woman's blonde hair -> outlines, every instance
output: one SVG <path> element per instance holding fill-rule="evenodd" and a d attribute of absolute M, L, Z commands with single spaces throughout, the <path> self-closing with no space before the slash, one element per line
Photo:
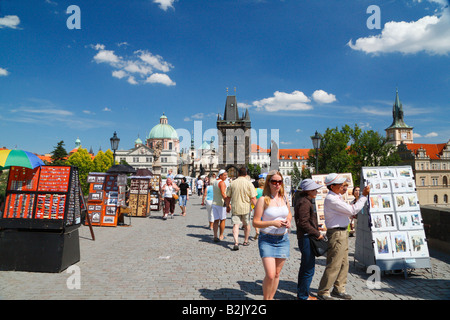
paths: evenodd
<path fill-rule="evenodd" d="M 271 180 L 274 175 L 278 175 L 280 176 L 282 181 L 284 181 L 282 175 L 279 171 L 275 170 L 271 170 L 266 177 L 263 193 L 264 198 L 265 208 L 268 207 L 271 199 L 271 193 L 270 188 Z M 285 195 L 284 188 L 284 182 L 282 182 L 281 185 L 278 196 L 284 198 L 284 193 Z"/>

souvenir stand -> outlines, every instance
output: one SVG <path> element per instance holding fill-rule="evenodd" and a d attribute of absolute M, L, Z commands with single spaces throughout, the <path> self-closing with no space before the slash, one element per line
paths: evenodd
<path fill-rule="evenodd" d="M 328 190 L 325 184 L 325 180 L 327 173 L 322 175 L 312 175 L 312 180 L 316 183 L 323 186 L 323 187 L 317 190 L 317 195 L 315 199 L 315 203 L 318 220 L 318 225 L 326 231 L 324 212 L 324 201 L 328 193 Z M 354 186 L 351 173 L 342 173 L 341 175 L 345 177 L 348 184 L 348 188 L 346 194 L 343 195 L 343 199 L 348 203 L 350 203 L 354 200 L 354 196 L 352 194 Z"/>
<path fill-rule="evenodd" d="M 0 270 L 39 272 L 60 272 L 80 260 L 79 234 L 78 229 L 81 223 L 81 191 L 78 172 L 78 168 L 69 166 L 42 166 L 33 170 L 22 167 L 11 167 L 8 179 L 4 212 L 0 219 Z"/>
<path fill-rule="evenodd" d="M 87 206 L 87 214 L 89 215 L 92 226 L 109 226 L 113 227 L 117 226 L 118 220 L 118 207 L 125 204 L 126 174 L 100 173 L 90 172 L 86 181 L 90 184 Z"/>
<path fill-rule="evenodd" d="M 152 177 L 150 176 L 131 176 L 130 178 L 131 182 L 130 185 L 129 206 L 131 210 L 130 215 L 136 217 L 147 217 L 150 212 L 151 195 L 150 190 L 150 184 Z"/>
<path fill-rule="evenodd" d="M 153 211 L 159 211 L 161 207 L 160 198 L 161 177 L 159 174 L 154 174 L 150 182 L 150 188 L 151 186 L 150 195 L 150 210 Z"/>
<path fill-rule="evenodd" d="M 355 254 L 354 258 L 365 266 L 377 265 L 381 271 L 403 270 L 406 278 L 408 269 L 428 268 L 432 271 L 426 236 L 424 230 L 413 174 L 411 166 L 393 166 L 391 167 L 363 167 L 361 175 L 361 189 L 367 185 L 371 187 L 367 206 L 364 210 L 369 214 L 358 214 L 356 233 Z"/>

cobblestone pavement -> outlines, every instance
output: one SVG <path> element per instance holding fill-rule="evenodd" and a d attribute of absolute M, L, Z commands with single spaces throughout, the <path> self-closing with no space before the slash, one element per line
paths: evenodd
<path fill-rule="evenodd" d="M 227 219 L 224 242 L 213 243 L 212 232 L 207 226 L 207 216 L 205 207 L 201 206 L 200 198 L 194 195 L 188 202 L 187 217 L 180 216 L 180 209 L 177 207 L 174 219 L 162 220 L 160 212 L 153 212 L 149 218 L 131 218 L 131 226 L 111 228 L 94 227 L 96 240 L 92 241 L 88 226 L 81 226 L 80 231 L 81 261 L 75 264 L 78 268 L 81 281 L 80 288 L 69 289 L 72 273 L 63 270 L 60 274 L 0 271 L 0 299 L 5 300 L 25 299 L 97 299 L 101 300 L 118 299 L 207 300 L 243 300 L 262 300 L 262 281 L 264 273 L 257 246 L 257 241 L 250 241 L 250 246 L 246 247 L 240 246 L 239 251 L 232 251 L 233 242 L 231 220 Z M 369 276 L 364 268 L 353 260 L 355 237 L 350 237 L 350 268 L 348 277 L 347 292 L 358 300 L 435 300 L 450 299 L 450 256 L 431 251 L 432 274 L 426 269 L 414 269 L 405 280 L 404 273 L 382 275 L 380 289 L 369 289 L 365 283 Z M 275 299 L 282 300 L 295 300 L 297 277 L 301 255 L 298 248 L 294 226 L 290 235 L 291 245 L 291 257 L 287 260 L 281 274 L 279 286 Z M 324 270 L 325 257 L 317 258 L 315 275 L 311 287 L 313 295 L 317 292 L 318 285 Z M 243 231 L 241 231 L 241 244 L 243 241 Z M 126 224 L 130 220 L 125 218 Z"/>

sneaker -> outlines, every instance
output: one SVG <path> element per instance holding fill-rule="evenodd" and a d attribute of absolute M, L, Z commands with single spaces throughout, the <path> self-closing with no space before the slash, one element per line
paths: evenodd
<path fill-rule="evenodd" d="M 331 293 L 332 296 L 335 297 L 342 299 L 348 300 L 352 300 L 352 296 L 348 294 L 344 293 L 346 292 L 340 293 L 336 291 L 334 289 Z"/>
<path fill-rule="evenodd" d="M 319 299 L 313 296 L 309 296 L 307 300 L 317 300 Z"/>

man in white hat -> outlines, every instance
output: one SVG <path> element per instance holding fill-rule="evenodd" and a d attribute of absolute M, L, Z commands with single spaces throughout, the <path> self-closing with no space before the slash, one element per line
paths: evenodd
<path fill-rule="evenodd" d="M 214 181 L 213 188 L 213 194 L 212 209 L 214 220 L 213 227 L 214 237 L 214 241 L 217 242 L 223 240 L 223 235 L 225 227 L 225 223 L 227 214 L 225 203 L 225 201 L 227 198 L 226 192 L 227 188 L 225 182 L 227 178 L 227 173 L 225 170 L 221 169 L 218 174 L 218 179 Z M 217 235 L 220 224 L 220 229 L 219 238 Z"/>
<path fill-rule="evenodd" d="M 349 265 L 348 260 L 348 237 L 347 228 L 350 221 L 349 218 L 357 214 L 364 206 L 367 201 L 367 196 L 370 191 L 370 186 L 365 187 L 359 200 L 354 204 L 348 204 L 340 196 L 346 178 L 340 174 L 332 173 L 325 178 L 325 183 L 329 191 L 324 203 L 324 209 L 325 223 L 327 230 L 327 237 L 329 241 L 329 248 L 327 252 L 327 258 L 326 267 L 318 288 L 318 297 L 325 300 L 332 300 L 332 296 L 349 300 L 353 298 L 345 292 Z M 334 287 L 330 296 L 330 290 L 333 285 Z"/>

